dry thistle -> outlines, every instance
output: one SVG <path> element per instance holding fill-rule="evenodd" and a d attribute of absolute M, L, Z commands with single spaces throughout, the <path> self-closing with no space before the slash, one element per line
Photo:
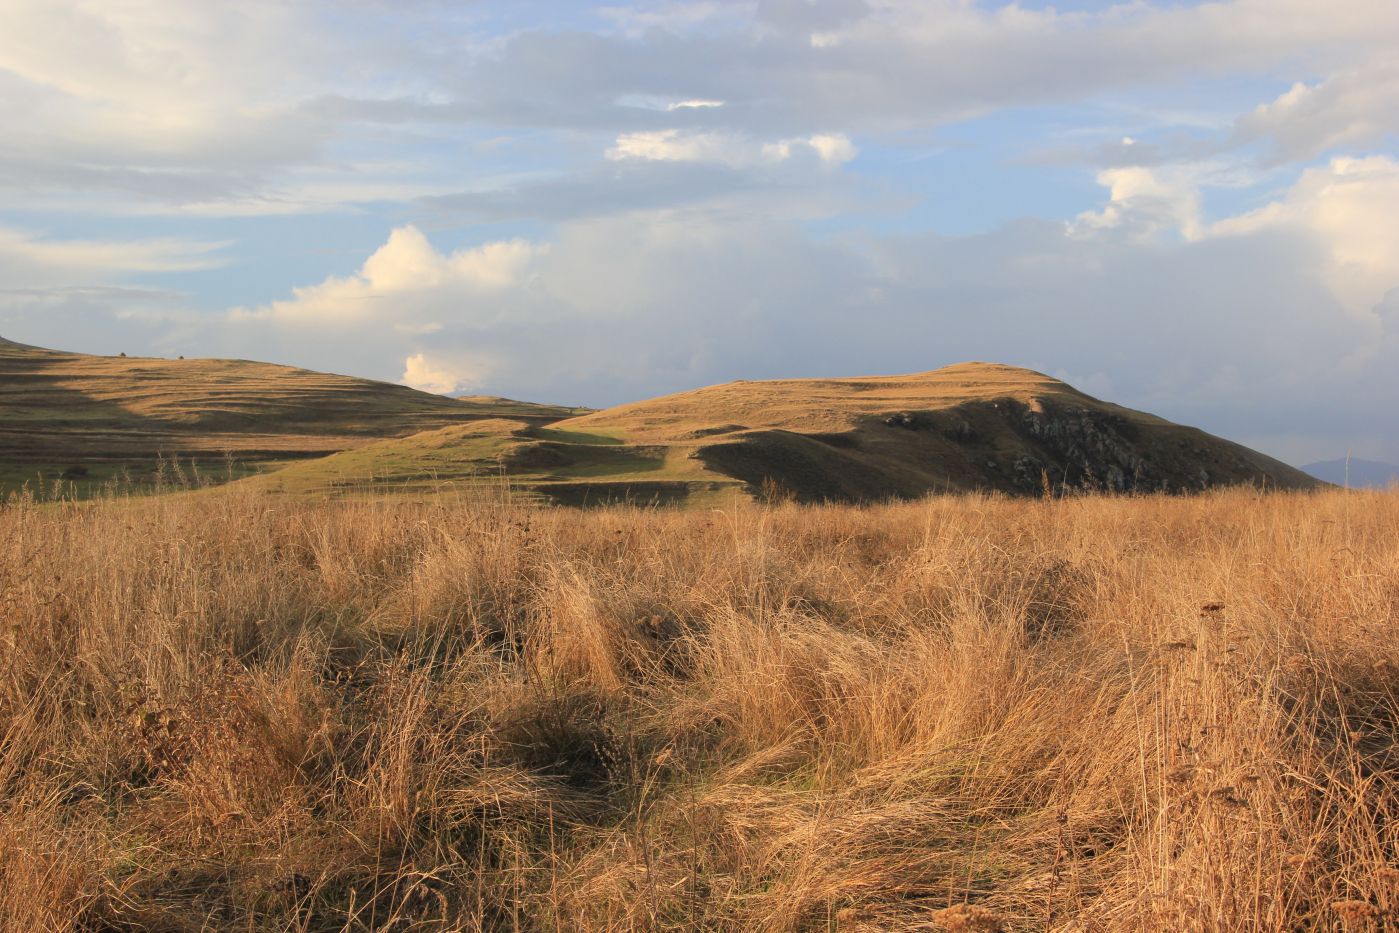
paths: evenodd
<path fill-rule="evenodd" d="M 871 920 L 875 916 L 874 912 L 865 907 L 852 905 L 841 908 L 835 914 L 836 921 L 840 924 L 851 924 Z"/>
<path fill-rule="evenodd" d="M 1362 928 L 1367 929 L 1372 927 L 1374 921 L 1378 919 L 1380 915 L 1379 909 L 1367 901 L 1352 899 L 1332 902 L 1331 907 L 1345 930 Z"/>
<path fill-rule="evenodd" d="M 978 905 L 968 904 L 959 904 L 933 912 L 932 920 L 940 929 L 953 933 L 1001 933 L 1004 929 L 1003 923 L 993 911 Z"/>

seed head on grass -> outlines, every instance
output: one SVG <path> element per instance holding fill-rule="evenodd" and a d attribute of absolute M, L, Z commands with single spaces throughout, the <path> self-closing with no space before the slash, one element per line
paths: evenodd
<path fill-rule="evenodd" d="M 1377 929 L 1376 924 L 1382 914 L 1377 907 L 1366 901 L 1355 899 L 1335 901 L 1331 906 L 1343 929 L 1347 931 Z"/>
<path fill-rule="evenodd" d="M 938 929 L 952 933 L 1002 933 L 1004 926 L 998 915 L 984 907 L 972 904 L 959 904 L 933 912 L 932 919 Z"/>

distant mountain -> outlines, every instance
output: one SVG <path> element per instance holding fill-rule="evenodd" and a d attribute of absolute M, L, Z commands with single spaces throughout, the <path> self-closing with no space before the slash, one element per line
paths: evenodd
<path fill-rule="evenodd" d="M 1393 483 L 1399 483 L 1399 465 L 1375 461 L 1352 458 L 1348 461 L 1344 458 L 1313 463 L 1302 467 L 1303 471 L 1316 478 L 1338 485 L 1347 485 L 1351 488 L 1384 488 Z"/>
<path fill-rule="evenodd" d="M 423 490 L 449 483 L 497 482 L 506 477 L 514 489 L 554 502 L 583 503 L 620 499 L 697 503 L 728 493 L 818 501 L 862 502 L 914 498 L 931 493 L 982 490 L 1025 496 L 1081 490 L 1178 493 L 1236 484 L 1288 489 L 1313 488 L 1317 480 L 1268 456 L 1189 427 L 1095 399 L 1047 375 L 996 363 L 964 363 L 914 375 L 735 382 L 619 406 L 542 426 L 501 418 L 388 441 L 294 466 L 265 479 L 289 492 L 332 492 L 373 486 Z"/>

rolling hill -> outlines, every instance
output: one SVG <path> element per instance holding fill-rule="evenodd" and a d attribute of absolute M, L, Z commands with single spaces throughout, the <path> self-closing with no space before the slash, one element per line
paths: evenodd
<path fill-rule="evenodd" d="M 287 468 L 264 481 L 287 492 L 340 492 L 371 487 L 423 490 L 508 479 L 514 488 L 551 501 L 574 504 L 625 498 L 644 501 L 705 501 L 723 492 L 820 501 L 854 502 L 981 489 L 1028 496 L 1071 489 L 1184 492 L 1245 483 L 1289 489 L 1314 487 L 1318 480 L 1267 456 L 1201 431 L 1092 398 L 1044 374 L 997 364 L 964 363 L 924 373 L 896 376 L 735 382 L 615 407 L 547 424 L 505 417 L 382 442 Z"/>
<path fill-rule="evenodd" d="M 486 397 L 452 399 L 386 383 L 244 360 L 105 357 L 55 351 L 0 340 L 0 489 L 29 480 L 41 472 L 96 483 L 123 471 L 140 476 L 149 473 L 160 458 L 194 460 L 223 472 L 226 461 L 242 472 L 286 462 L 322 456 L 381 440 L 486 419 L 509 417 L 527 425 L 548 423 L 583 411 Z"/>

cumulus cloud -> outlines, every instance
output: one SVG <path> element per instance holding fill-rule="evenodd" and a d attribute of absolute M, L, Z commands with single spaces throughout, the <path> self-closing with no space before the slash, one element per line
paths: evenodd
<path fill-rule="evenodd" d="M 238 307 L 200 322 L 201 343 L 222 348 L 235 347 L 249 356 L 398 381 L 433 392 L 448 393 L 476 386 L 494 369 L 494 361 L 475 347 L 476 338 L 518 328 L 520 310 L 532 306 L 535 270 L 549 253 L 550 245 L 518 239 L 495 241 L 451 251 L 438 250 L 417 227 L 400 226 L 350 274 L 331 276 L 315 284 L 293 288 L 290 296 L 259 305 Z M 401 361 L 401 368 L 385 369 L 389 361 Z"/>
<path fill-rule="evenodd" d="M 1368 318 L 1387 293 L 1399 283 L 1399 227 L 1393 220 L 1399 213 L 1399 161 L 1384 155 L 1365 158 L 1337 157 L 1324 166 L 1307 169 L 1282 199 L 1243 215 L 1218 221 L 1209 228 L 1213 236 L 1241 236 L 1273 230 L 1293 230 L 1314 240 L 1331 291 L 1355 315 Z"/>
<path fill-rule="evenodd" d="M 448 395 L 461 392 L 479 382 L 483 375 L 479 369 L 456 362 L 450 362 L 435 358 L 429 358 L 425 353 L 416 353 L 405 359 L 405 368 L 401 379 L 402 383 L 416 389 L 437 394 Z"/>
<path fill-rule="evenodd" d="M 270 317 L 248 322 L 286 341 L 292 321 L 325 322 L 295 338 L 307 359 L 333 359 L 326 333 L 408 360 L 402 380 L 440 392 L 471 388 L 544 400 L 604 404 L 736 378 L 914 371 L 965 359 L 996 359 L 1086 378 L 1088 388 L 1109 386 L 1117 400 L 1202 426 L 1300 460 L 1399 426 L 1386 400 L 1399 391 L 1399 376 L 1391 365 L 1394 315 L 1357 314 L 1356 294 L 1337 268 L 1366 269 L 1370 306 L 1392 300 L 1399 278 L 1386 237 L 1370 251 L 1348 237 L 1385 217 L 1394 165 L 1333 165 L 1290 191 L 1271 207 L 1207 226 L 1173 208 L 1161 223 L 1196 224 L 1192 236 L 1121 236 L 1050 221 L 1021 221 L 975 237 L 914 234 L 820 240 L 781 218 L 734 218 L 656 211 L 563 223 L 547 242 L 500 242 L 453 253 L 438 250 L 418 231 L 397 230 L 354 276 L 300 289 Z M 1170 187 L 1150 178 L 1110 176 L 1100 219 L 1117 205 L 1121 225 L 1153 197 L 1174 205 Z M 430 333 L 406 333 L 400 324 L 430 320 L 442 325 Z M 1338 218 L 1373 202 L 1370 219 Z M 372 291 L 387 300 L 362 301 Z"/>
<path fill-rule="evenodd" d="M 462 313 L 472 300 L 483 299 L 518 282 L 534 259 L 546 249 L 520 240 L 495 242 L 446 254 L 437 251 L 417 227 L 407 226 L 393 230 L 384 244 L 366 259 L 358 271 L 350 276 L 329 278 L 319 284 L 295 289 L 293 297 L 258 307 L 234 309 L 234 319 L 269 318 L 299 325 L 322 324 L 341 326 L 389 317 L 400 331 L 424 333 L 440 328 L 436 316 Z"/>
<path fill-rule="evenodd" d="M 1166 232 L 1174 232 L 1190 240 L 1200 236 L 1200 198 L 1194 173 L 1188 169 L 1156 169 L 1140 166 L 1128 166 L 1104 170 L 1098 174 L 1098 182 L 1109 189 L 1109 201 L 1101 210 L 1082 212 L 1070 229 L 1079 236 L 1109 231 L 1140 240 L 1150 239 Z"/>

